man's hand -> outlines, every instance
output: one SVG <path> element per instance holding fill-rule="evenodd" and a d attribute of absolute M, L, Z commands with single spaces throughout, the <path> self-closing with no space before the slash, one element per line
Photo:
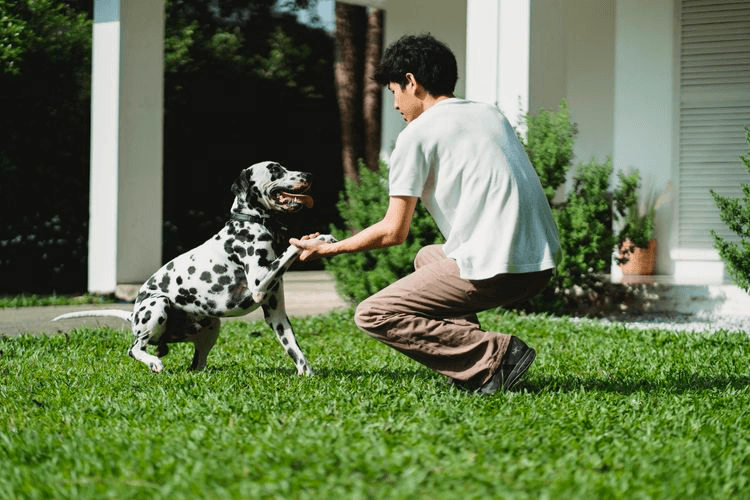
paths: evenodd
<path fill-rule="evenodd" d="M 289 243 L 302 250 L 299 256 L 299 261 L 312 261 L 327 255 L 332 255 L 336 253 L 333 248 L 333 244 L 316 239 L 321 234 L 318 232 L 303 236 L 299 239 L 295 238 L 290 238 Z"/>

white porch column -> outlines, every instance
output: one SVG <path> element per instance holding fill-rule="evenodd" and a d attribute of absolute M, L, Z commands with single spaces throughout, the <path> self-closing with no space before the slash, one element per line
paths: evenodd
<path fill-rule="evenodd" d="M 486 102 L 497 105 L 515 127 L 529 110 L 530 18 L 530 0 L 467 0 L 466 81 L 466 95 L 468 99 Z"/>
<path fill-rule="evenodd" d="M 164 0 L 145 0 L 134 2 L 119 0 L 95 0 L 94 13 L 92 67 L 91 153 L 88 290 L 97 293 L 113 293 L 118 283 L 140 283 L 161 265 L 162 217 L 163 59 L 164 35 Z"/>

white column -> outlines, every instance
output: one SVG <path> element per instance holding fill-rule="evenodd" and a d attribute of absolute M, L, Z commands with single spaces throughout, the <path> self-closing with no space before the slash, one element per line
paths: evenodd
<path fill-rule="evenodd" d="M 495 104 L 508 118 L 514 126 L 518 126 L 523 116 L 529 111 L 530 20 L 530 0 L 467 0 L 467 13 L 466 98 Z"/>
<path fill-rule="evenodd" d="M 94 13 L 92 66 L 91 158 L 88 287 L 91 292 L 112 293 L 118 284 L 143 282 L 161 263 L 163 91 L 164 0 L 146 0 L 135 2 L 115 0 L 95 0 Z"/>

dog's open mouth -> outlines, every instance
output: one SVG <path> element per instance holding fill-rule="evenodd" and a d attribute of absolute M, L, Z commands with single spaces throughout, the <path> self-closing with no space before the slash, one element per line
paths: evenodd
<path fill-rule="evenodd" d="M 301 208 L 303 205 L 308 208 L 312 208 L 314 203 L 313 197 L 305 194 L 308 188 L 300 191 L 280 191 L 275 194 L 275 199 L 278 204 L 295 208 Z"/>

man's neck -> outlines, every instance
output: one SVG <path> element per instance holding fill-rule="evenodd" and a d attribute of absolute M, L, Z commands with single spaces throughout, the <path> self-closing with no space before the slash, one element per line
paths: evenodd
<path fill-rule="evenodd" d="M 428 93 L 427 94 L 423 101 L 423 112 L 426 111 L 437 103 L 454 97 L 453 94 L 446 95 L 434 96 Z"/>

